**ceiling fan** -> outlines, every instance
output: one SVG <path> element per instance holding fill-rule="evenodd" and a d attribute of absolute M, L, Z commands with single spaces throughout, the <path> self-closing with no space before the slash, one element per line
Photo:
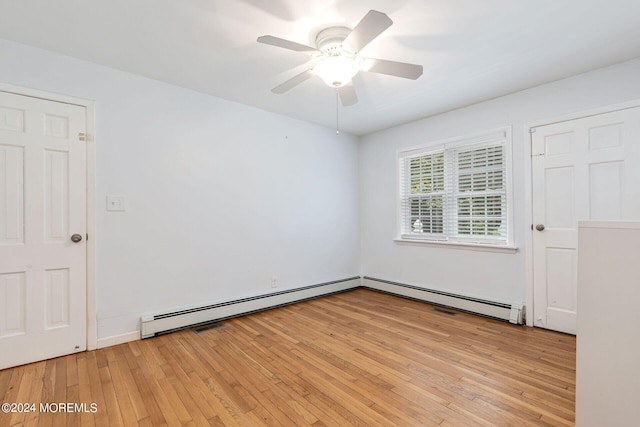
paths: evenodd
<path fill-rule="evenodd" d="M 257 42 L 309 54 L 318 61 L 315 66 L 295 76 L 272 89 L 273 93 L 282 94 L 315 75 L 319 75 L 328 86 L 336 88 L 344 107 L 353 105 L 359 101 L 352 83 L 352 78 L 360 71 L 366 71 L 417 80 L 424 68 L 420 65 L 363 57 L 359 56 L 359 52 L 373 40 L 392 25 L 393 21 L 385 14 L 371 9 L 356 26 L 353 30 L 340 26 L 333 26 L 324 29 L 317 34 L 315 41 L 316 48 L 288 40 L 269 35 L 258 37 Z"/>

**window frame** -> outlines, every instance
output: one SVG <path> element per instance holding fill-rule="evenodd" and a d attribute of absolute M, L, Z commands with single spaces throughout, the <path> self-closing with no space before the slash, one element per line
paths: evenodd
<path fill-rule="evenodd" d="M 399 243 L 414 243 L 441 246 L 476 249 L 515 251 L 513 240 L 513 214 L 512 175 L 512 147 L 511 126 L 465 136 L 448 139 L 397 150 L 396 162 L 397 236 L 394 240 Z M 503 147 L 503 157 L 504 189 L 497 192 L 493 190 L 484 193 L 498 193 L 506 199 L 504 203 L 506 227 L 504 227 L 505 239 L 500 239 L 479 235 L 464 236 L 456 234 L 458 213 L 457 201 L 459 197 L 458 178 L 460 170 L 456 163 L 457 153 L 498 145 Z M 443 199 L 443 232 L 436 234 L 429 233 L 419 234 L 406 233 L 407 220 L 410 221 L 411 213 L 406 214 L 406 209 L 410 209 L 409 199 L 429 197 L 422 194 L 412 197 L 409 193 L 410 185 L 410 167 L 406 166 L 411 158 L 434 154 L 442 151 L 444 158 L 444 167 L 445 185 Z"/>

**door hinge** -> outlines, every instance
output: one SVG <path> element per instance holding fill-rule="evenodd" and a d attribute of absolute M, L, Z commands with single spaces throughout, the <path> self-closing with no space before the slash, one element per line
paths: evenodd
<path fill-rule="evenodd" d="M 79 134 L 78 132 L 78 137 L 79 141 L 86 141 L 86 134 L 84 132 L 80 132 Z"/>
<path fill-rule="evenodd" d="M 534 127 L 533 127 L 529 129 L 529 131 L 531 134 L 536 132 L 536 128 Z"/>

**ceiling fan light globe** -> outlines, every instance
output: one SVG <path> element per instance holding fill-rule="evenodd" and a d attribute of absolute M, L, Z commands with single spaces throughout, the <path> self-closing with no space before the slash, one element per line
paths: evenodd
<path fill-rule="evenodd" d="M 356 60 L 352 58 L 344 56 L 329 56 L 321 60 L 314 69 L 315 74 L 319 76 L 328 86 L 336 88 L 341 87 L 350 82 L 353 77 L 359 72 L 359 66 Z"/>

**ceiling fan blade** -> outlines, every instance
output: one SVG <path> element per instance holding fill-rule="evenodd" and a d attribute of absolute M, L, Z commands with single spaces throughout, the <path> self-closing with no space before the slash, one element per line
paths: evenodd
<path fill-rule="evenodd" d="M 289 40 L 284 39 L 269 35 L 257 37 L 257 42 L 270 45 L 287 49 L 300 52 L 311 53 L 318 52 L 318 50 L 312 47 L 294 42 Z"/>
<path fill-rule="evenodd" d="M 343 106 L 351 106 L 357 103 L 358 99 L 353 85 L 351 82 L 337 89 L 341 102 Z"/>
<path fill-rule="evenodd" d="M 374 39 L 392 25 L 393 21 L 385 14 L 371 9 L 356 26 L 346 38 L 343 43 L 347 44 L 356 54 Z"/>
<path fill-rule="evenodd" d="M 276 94 L 282 94 L 310 78 L 314 75 L 312 69 L 309 69 L 297 75 L 272 89 L 271 91 Z"/>
<path fill-rule="evenodd" d="M 416 79 L 422 75 L 423 71 L 423 66 L 421 65 L 398 62 L 378 59 L 373 59 L 371 58 L 366 60 L 372 64 L 366 71 L 400 77 L 411 79 Z"/>

